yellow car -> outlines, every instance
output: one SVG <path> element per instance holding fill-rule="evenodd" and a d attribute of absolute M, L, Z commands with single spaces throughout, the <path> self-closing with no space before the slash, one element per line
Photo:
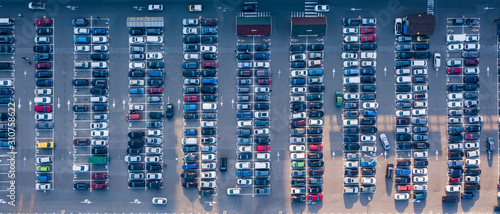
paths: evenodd
<path fill-rule="evenodd" d="M 197 4 L 193 5 L 189 5 L 189 11 L 192 12 L 201 12 L 202 10 L 202 5 L 200 4 Z"/>
<path fill-rule="evenodd" d="M 52 141 L 49 141 L 45 142 L 40 142 L 37 144 L 38 148 L 52 148 L 54 147 L 54 143 Z"/>
<path fill-rule="evenodd" d="M 429 41 L 429 37 L 427 36 L 417 36 L 417 41 L 421 42 L 424 41 Z"/>

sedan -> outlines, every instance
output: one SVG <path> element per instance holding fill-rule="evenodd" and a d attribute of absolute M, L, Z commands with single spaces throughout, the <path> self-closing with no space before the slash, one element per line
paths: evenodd
<path fill-rule="evenodd" d="M 361 37 L 360 41 L 363 42 L 375 42 L 376 40 L 376 36 L 374 35 L 370 35 L 372 36 L 361 36 Z"/>

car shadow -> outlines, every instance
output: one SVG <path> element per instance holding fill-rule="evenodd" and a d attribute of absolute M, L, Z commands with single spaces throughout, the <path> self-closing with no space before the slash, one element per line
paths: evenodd
<path fill-rule="evenodd" d="M 201 206 L 202 206 L 205 211 L 211 211 L 213 210 L 213 206 L 215 202 L 214 201 L 214 197 L 210 196 L 204 196 L 200 198 L 199 202 Z M 223 191 L 222 193 L 219 194 L 223 194 Z"/>
<path fill-rule="evenodd" d="M 404 213 L 405 209 L 407 208 L 409 204 L 409 200 L 395 200 L 395 209 L 400 213 Z M 394 198 L 393 196 L 392 198 Z"/>
<path fill-rule="evenodd" d="M 387 179 L 386 177 L 385 182 L 386 186 L 386 190 L 387 196 L 389 196 L 390 197 L 392 193 L 392 189 L 394 185 L 393 186 L 393 181 L 392 177 L 391 179 Z"/>
<path fill-rule="evenodd" d="M 303 213 L 305 209 L 306 205 L 306 202 L 301 202 L 299 203 L 292 203 L 291 207 L 294 214 L 295 213 Z"/>
<path fill-rule="evenodd" d="M 357 202 L 359 198 L 359 194 L 343 194 L 344 207 L 347 209 L 352 209 L 354 204 L 355 203 Z"/>
<path fill-rule="evenodd" d="M 323 201 L 309 201 L 308 204 L 308 211 L 311 213 L 318 213 L 318 212 L 323 206 Z"/>
<path fill-rule="evenodd" d="M 371 193 L 365 194 L 367 193 L 362 193 L 361 195 L 360 193 L 359 199 L 360 203 L 364 206 L 368 206 L 371 201 L 373 198 L 373 194 Z"/>
<path fill-rule="evenodd" d="M 423 200 L 416 200 L 413 204 L 414 213 L 424 213 L 422 212 L 426 205 L 426 201 L 425 199 Z"/>
<path fill-rule="evenodd" d="M 457 213 L 458 207 L 458 203 L 450 203 L 442 202 L 442 213 Z"/>
<path fill-rule="evenodd" d="M 461 199 L 461 205 L 463 212 L 469 212 L 469 211 L 475 204 L 477 200 L 479 200 L 481 191 L 476 191 L 474 192 L 475 196 L 473 199 Z"/>

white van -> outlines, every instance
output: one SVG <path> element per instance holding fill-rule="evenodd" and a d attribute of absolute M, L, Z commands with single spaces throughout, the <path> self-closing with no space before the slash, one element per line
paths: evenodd
<path fill-rule="evenodd" d="M 306 117 L 306 113 L 302 112 L 300 113 L 295 113 L 290 116 L 290 119 L 294 120 L 295 119 L 305 119 Z"/>
<path fill-rule="evenodd" d="M 92 62 L 91 65 L 92 68 L 98 68 L 103 69 L 108 67 L 108 66 L 107 62 Z"/>
<path fill-rule="evenodd" d="M 346 77 L 344 78 L 343 79 L 343 83 L 346 84 L 355 84 L 360 83 L 360 77 Z"/>
<path fill-rule="evenodd" d="M 100 96 L 96 97 L 91 97 L 91 102 L 96 103 L 96 102 L 99 103 L 103 103 L 107 102 L 107 97 L 103 96 Z"/>
<path fill-rule="evenodd" d="M 396 128 L 395 131 L 396 134 L 401 134 L 410 133 L 410 129 L 409 127 L 406 127 L 402 128 Z"/>
<path fill-rule="evenodd" d="M 203 103 L 202 108 L 204 110 L 216 110 L 217 108 L 217 104 L 215 103 Z"/>
<path fill-rule="evenodd" d="M 268 162 L 255 162 L 255 167 L 253 168 L 258 169 L 269 169 L 270 165 L 270 163 Z"/>
<path fill-rule="evenodd" d="M 147 43 L 161 43 L 163 42 L 163 38 L 160 36 L 147 36 L 146 39 Z"/>
<path fill-rule="evenodd" d="M 410 75 L 411 73 L 411 69 L 407 68 L 403 68 L 405 69 L 396 69 L 395 71 L 396 75 Z"/>
<path fill-rule="evenodd" d="M 36 163 L 41 164 L 48 163 L 52 163 L 52 156 L 48 156 L 44 157 L 37 157 L 36 159 Z"/>
<path fill-rule="evenodd" d="M 185 145 L 198 145 L 198 138 L 183 138 L 182 140 L 182 144 Z"/>
<path fill-rule="evenodd" d="M 210 121 L 202 121 L 201 123 L 201 127 L 204 128 L 215 128 L 216 126 L 216 122 Z"/>
<path fill-rule="evenodd" d="M 270 158 L 270 154 L 268 153 L 257 153 L 256 159 L 261 160 L 268 160 Z"/>
<path fill-rule="evenodd" d="M 0 25 L 13 25 L 13 19 L 9 18 L 0 18 Z"/>
<path fill-rule="evenodd" d="M 466 35 L 464 34 L 452 34 L 447 36 L 447 42 L 454 42 L 452 43 L 464 42 L 466 38 Z"/>
<path fill-rule="evenodd" d="M 412 67 L 423 67 L 427 66 L 427 61 L 425 60 L 413 60 L 412 63 Z"/>
<path fill-rule="evenodd" d="M 410 83 L 411 81 L 411 77 L 407 76 L 401 76 L 396 78 L 396 83 Z"/>

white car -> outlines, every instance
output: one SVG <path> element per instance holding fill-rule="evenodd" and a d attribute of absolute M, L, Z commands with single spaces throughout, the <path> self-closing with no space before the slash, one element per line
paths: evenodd
<path fill-rule="evenodd" d="M 132 79 L 133 80 L 129 80 L 129 85 L 134 86 L 143 86 L 145 82 L 146 81 L 142 80 Z"/>
<path fill-rule="evenodd" d="M 146 156 L 145 158 L 145 162 L 148 163 L 157 163 L 161 161 L 161 156 Z"/>
<path fill-rule="evenodd" d="M 92 43 L 106 43 L 108 42 L 108 38 L 105 36 L 92 36 Z"/>
<path fill-rule="evenodd" d="M 102 122 L 100 123 L 92 123 L 90 124 L 90 128 L 94 130 L 99 130 L 108 128 L 108 123 L 106 122 Z"/>
<path fill-rule="evenodd" d="M 248 127 L 252 126 L 252 121 L 250 120 L 241 120 L 239 121 L 238 122 L 238 127 Z"/>
<path fill-rule="evenodd" d="M 361 59 L 376 59 L 377 57 L 377 53 L 375 52 L 362 52 L 361 55 Z"/>
<path fill-rule="evenodd" d="M 129 63 L 129 68 L 132 69 L 145 69 L 145 63 L 134 62 L 130 62 L 132 63 Z"/>
<path fill-rule="evenodd" d="M 464 147 L 462 143 L 451 143 L 453 144 L 448 144 L 448 149 L 451 150 L 459 150 L 464 148 Z M 474 144 L 473 142 L 472 144 Z M 466 144 L 467 146 L 467 143 Z"/>
<path fill-rule="evenodd" d="M 252 151 L 252 147 L 250 146 L 238 146 L 238 151 L 241 152 L 250 152 Z"/>
<path fill-rule="evenodd" d="M 410 83 L 411 81 L 411 77 L 407 76 L 400 76 L 396 78 L 396 83 Z"/>
<path fill-rule="evenodd" d="M 394 34 L 396 35 L 400 35 L 402 34 L 398 31 L 402 31 L 402 20 L 401 18 L 397 18 L 395 19 L 394 30 Z M 398 25 L 401 28 L 399 29 L 398 30 Z"/>
<path fill-rule="evenodd" d="M 471 183 L 476 183 L 480 181 L 480 177 L 478 176 L 465 176 L 464 181 L 464 182 Z"/>
<path fill-rule="evenodd" d="M 148 11 L 163 11 L 163 5 L 161 4 L 152 4 L 148 5 Z"/>
<path fill-rule="evenodd" d="M 425 109 L 413 109 L 412 111 L 412 115 L 415 116 L 423 116 L 427 115 L 427 110 Z"/>
<path fill-rule="evenodd" d="M 91 67 L 94 68 L 104 69 L 108 67 L 108 63 L 103 61 L 99 62 L 93 62 L 91 63 Z"/>
<path fill-rule="evenodd" d="M 479 123 L 483 122 L 483 117 L 481 116 L 477 117 L 469 117 L 469 123 Z"/>
<path fill-rule="evenodd" d="M 140 162 L 142 160 L 141 157 L 142 156 L 130 156 L 128 155 L 124 157 L 125 162 L 129 163 L 134 162 Z"/>
<path fill-rule="evenodd" d="M 305 100 L 305 96 L 290 96 L 290 101 L 293 102 L 304 102 Z"/>
<path fill-rule="evenodd" d="M 203 52 L 217 52 L 217 47 L 215 46 L 201 46 L 200 51 Z"/>
<path fill-rule="evenodd" d="M 463 49 L 463 45 L 461 44 L 451 44 L 447 46 L 448 51 L 462 51 Z"/>
<path fill-rule="evenodd" d="M 199 24 L 199 19 L 193 18 L 184 18 L 182 22 L 184 26 L 195 26 Z"/>
<path fill-rule="evenodd" d="M 52 93 L 52 89 L 35 89 L 34 92 L 36 95 L 51 95 Z"/>
<path fill-rule="evenodd" d="M 460 192 L 461 190 L 461 186 L 459 185 L 447 185 L 445 189 L 446 189 L 446 192 L 451 192 L 449 193 L 456 192 Z"/>
<path fill-rule="evenodd" d="M 270 67 L 270 63 L 268 62 L 254 62 L 254 68 L 268 68 Z"/>
<path fill-rule="evenodd" d="M 354 67 L 358 67 L 359 65 L 359 61 L 344 61 L 343 63 L 343 67 L 345 68 Z"/>
<path fill-rule="evenodd" d="M 254 129 L 254 134 L 257 135 L 267 135 L 271 132 L 270 131 L 268 128 L 265 128 L 261 129 Z"/>
<path fill-rule="evenodd" d="M 465 164 L 467 166 L 475 166 L 480 164 L 480 160 L 478 159 L 466 159 Z"/>
<path fill-rule="evenodd" d="M 374 135 L 362 135 L 361 137 L 361 141 L 364 142 L 372 142 L 376 141 L 376 136 Z"/>
<path fill-rule="evenodd" d="M 364 102 L 363 104 L 363 108 L 366 109 L 377 109 L 378 107 L 378 103 L 376 102 Z"/>
<path fill-rule="evenodd" d="M 414 86 L 413 87 L 413 92 L 421 92 L 426 91 L 430 88 L 426 85 L 416 85 Z"/>
<path fill-rule="evenodd" d="M 291 77 L 303 77 L 307 76 L 307 71 L 305 70 L 294 70 L 290 72 Z"/>
<path fill-rule="evenodd" d="M 290 56 L 290 60 L 293 61 L 301 61 L 306 60 L 306 54 L 302 53 L 303 54 L 295 54 Z"/>
<path fill-rule="evenodd" d="M 414 101 L 413 103 L 413 107 L 416 108 L 424 108 L 428 106 L 426 105 L 428 105 L 426 101 Z"/>
<path fill-rule="evenodd" d="M 309 126 L 322 126 L 323 124 L 323 120 L 321 119 L 309 119 Z"/>
<path fill-rule="evenodd" d="M 427 168 L 413 168 L 413 174 L 418 175 L 426 175 L 427 173 Z"/>
<path fill-rule="evenodd" d="M 359 37 L 357 36 L 344 36 L 343 41 L 346 43 L 352 43 L 357 42 L 359 41 Z"/>
<path fill-rule="evenodd" d="M 413 158 L 427 158 L 428 156 L 428 152 L 424 151 L 425 152 L 414 152 L 413 156 L 415 157 Z"/>
<path fill-rule="evenodd" d="M 330 6 L 328 5 L 317 5 L 314 7 L 314 11 L 319 12 L 328 12 L 330 10 Z"/>
<path fill-rule="evenodd" d="M 201 177 L 202 179 L 206 178 L 204 179 L 212 178 L 216 178 L 216 172 L 212 172 L 214 171 L 210 172 L 203 172 L 201 173 Z"/>
<path fill-rule="evenodd" d="M 357 93 L 344 93 L 343 97 L 345 101 L 346 100 L 358 100 L 359 98 L 359 94 Z"/>
<path fill-rule="evenodd" d="M 479 36 L 477 35 L 467 35 L 465 41 L 468 42 L 477 42 L 479 40 Z"/>
<path fill-rule="evenodd" d="M 468 149 L 474 149 L 479 148 L 479 143 L 477 142 L 467 142 L 469 143 L 465 143 L 465 148 Z"/>
<path fill-rule="evenodd" d="M 36 190 L 47 190 L 51 189 L 51 184 L 49 183 L 36 183 Z"/>
<path fill-rule="evenodd" d="M 362 61 L 361 66 L 364 67 L 374 67 L 376 66 L 376 62 L 374 61 Z"/>
<path fill-rule="evenodd" d="M 408 193 L 398 193 L 396 194 L 395 195 L 395 200 L 408 200 L 410 198 L 410 194 Z"/>
<path fill-rule="evenodd" d="M 298 152 L 305 151 L 305 146 L 303 145 L 290 145 L 289 148 L 290 152 Z"/>
<path fill-rule="evenodd" d="M 145 37 L 139 36 L 133 36 L 129 38 L 129 43 L 134 44 L 141 44 L 145 43 L 146 39 L 145 41 Z"/>
<path fill-rule="evenodd" d="M 149 43 L 162 43 L 163 41 L 163 37 L 159 36 L 147 36 L 146 38 L 146 42 Z"/>
<path fill-rule="evenodd" d="M 476 51 L 480 49 L 480 45 L 479 44 L 471 43 L 466 43 L 464 46 L 464 50 L 467 51 Z"/>
<path fill-rule="evenodd" d="M 161 197 L 153 197 L 152 202 L 153 204 L 158 205 L 163 205 L 167 204 L 167 198 Z"/>
<path fill-rule="evenodd" d="M 196 61 L 200 59 L 200 54 L 190 53 L 186 53 L 185 55 L 184 53 L 184 58 L 185 60 Z"/>
<path fill-rule="evenodd" d="M 77 47 L 76 45 L 74 49 L 75 51 L 76 52 L 89 52 L 91 48 L 90 47 L 89 45 L 77 45 Z"/>
<path fill-rule="evenodd" d="M 345 52 L 341 54 L 341 58 L 345 60 L 350 59 L 356 59 L 358 58 L 358 54 L 354 53 L 349 53 Z"/>
<path fill-rule="evenodd" d="M 362 146 L 361 149 L 361 151 L 366 152 L 375 152 L 377 151 L 377 147 L 375 146 Z"/>
<path fill-rule="evenodd" d="M 251 163 L 249 162 L 239 162 L 235 163 L 235 168 L 238 169 L 247 169 L 251 168 Z"/>
<path fill-rule="evenodd" d="M 305 159 L 305 153 L 303 152 L 294 152 L 290 154 L 291 159 L 294 160 L 300 160 Z"/>
<path fill-rule="evenodd" d="M 358 29 L 359 28 L 343 28 L 343 33 L 346 34 L 357 34 L 359 32 Z"/>
<path fill-rule="evenodd" d="M 147 130 L 147 135 L 150 136 L 161 136 L 162 134 L 162 130 Z"/>
<path fill-rule="evenodd" d="M 35 119 L 38 121 L 49 121 L 53 120 L 53 114 L 51 113 L 47 113 L 43 114 L 35 114 Z"/>
<path fill-rule="evenodd" d="M 346 161 L 345 163 L 345 167 L 348 168 L 358 168 L 359 166 L 359 165 L 358 161 Z"/>
<path fill-rule="evenodd" d="M 190 27 L 184 27 L 183 30 L 183 34 L 185 35 L 198 34 L 198 28 Z"/>
<path fill-rule="evenodd" d="M 35 97 L 34 101 L 36 102 L 34 103 L 45 104 L 51 104 L 52 102 L 51 97 Z"/>
<path fill-rule="evenodd" d="M 469 75 L 478 75 L 480 70 L 478 70 L 480 69 L 476 67 L 474 68 L 468 68 L 464 69 L 464 74 Z"/>
<path fill-rule="evenodd" d="M 353 178 L 348 177 L 344 178 L 344 184 L 358 184 L 360 180 L 358 179 L 360 178 Z"/>
<path fill-rule="evenodd" d="M 475 157 L 479 157 L 480 153 L 480 152 L 479 150 L 476 150 L 472 151 L 467 151 L 466 153 L 466 157 L 469 158 Z"/>
<path fill-rule="evenodd" d="M 448 119 L 448 123 L 453 124 L 462 123 L 462 118 L 455 117 L 451 117 Z"/>
<path fill-rule="evenodd" d="M 93 50 L 97 52 L 104 52 L 108 51 L 108 45 L 95 45 L 94 47 L 93 45 Z"/>
<path fill-rule="evenodd" d="M 146 179 L 150 180 L 151 179 L 162 179 L 162 174 L 160 173 L 147 173 L 146 175 Z"/>
<path fill-rule="evenodd" d="M 440 53 L 435 53 L 434 56 L 434 60 L 433 65 L 434 63 L 434 69 L 435 67 L 436 71 L 440 68 L 441 61 L 441 57 Z"/>
<path fill-rule="evenodd" d="M 216 169 L 216 164 L 215 162 L 213 163 L 202 163 L 201 166 L 202 170 L 212 170 Z"/>
<path fill-rule="evenodd" d="M 241 193 L 241 188 L 228 188 L 227 191 L 227 195 L 240 195 Z"/>
<path fill-rule="evenodd" d="M 108 144 L 107 141 L 108 140 L 92 140 L 91 143 L 92 146 L 106 146 Z"/>
<path fill-rule="evenodd" d="M 74 28 L 74 34 L 79 35 L 86 35 L 90 34 L 90 29 L 88 28 Z"/>
<path fill-rule="evenodd" d="M 146 153 L 149 154 L 161 154 L 163 150 L 162 147 L 146 147 Z"/>
<path fill-rule="evenodd" d="M 344 119 L 343 121 L 343 125 L 346 126 L 357 126 L 358 124 L 358 119 Z"/>
<path fill-rule="evenodd" d="M 88 172 L 90 168 L 88 164 L 83 164 L 79 165 L 73 165 L 72 169 L 73 169 L 74 172 Z"/>
<path fill-rule="evenodd" d="M 398 117 L 409 117 L 410 115 L 410 110 L 398 110 L 395 112 L 395 116 Z"/>
<path fill-rule="evenodd" d="M 147 59 L 158 60 L 164 59 L 163 58 L 163 54 L 159 52 L 154 52 L 152 53 L 148 53 L 146 56 Z"/>
<path fill-rule="evenodd" d="M 413 182 L 415 183 L 420 182 L 428 182 L 428 177 L 426 176 L 414 176 L 413 178 Z"/>
<path fill-rule="evenodd" d="M 413 71 L 414 75 L 427 75 L 427 69 L 414 69 Z"/>
<path fill-rule="evenodd" d="M 346 193 L 357 193 L 359 192 L 359 188 L 357 187 L 344 187 L 343 192 Z"/>
<path fill-rule="evenodd" d="M 406 101 L 411 99 L 411 95 L 409 94 L 399 94 L 396 96 L 396 100 L 399 101 Z"/>
<path fill-rule="evenodd" d="M 375 185 L 376 183 L 376 178 L 369 178 L 363 177 L 361 180 L 361 184 L 364 185 Z"/>
<path fill-rule="evenodd" d="M 460 101 L 451 101 L 447 102 L 448 109 L 449 108 L 461 108 L 463 107 L 463 103 Z"/>
<path fill-rule="evenodd" d="M 109 133 L 107 130 L 102 130 L 100 131 L 91 131 L 91 136 L 94 137 L 108 137 Z"/>
<path fill-rule="evenodd" d="M 455 100 L 462 100 L 463 96 L 462 93 L 451 93 L 447 95 L 448 100 L 454 101 Z"/>
<path fill-rule="evenodd" d="M 290 89 L 290 93 L 294 94 L 297 93 L 306 93 L 306 87 L 293 87 Z"/>
<path fill-rule="evenodd" d="M 462 65 L 462 61 L 461 60 L 457 60 L 453 59 L 452 60 L 448 60 L 446 64 L 448 67 L 458 67 Z"/>

